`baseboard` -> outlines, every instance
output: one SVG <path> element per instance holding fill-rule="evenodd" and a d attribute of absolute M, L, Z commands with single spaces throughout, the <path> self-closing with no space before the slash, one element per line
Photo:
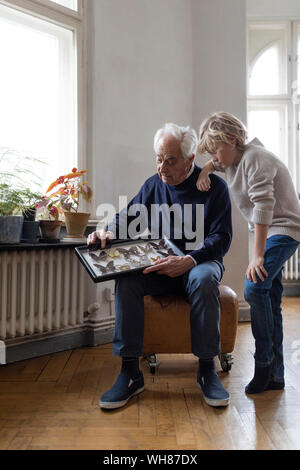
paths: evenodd
<path fill-rule="evenodd" d="M 82 326 L 68 330 L 42 335 L 35 335 L 27 339 L 25 337 L 21 339 L 9 340 L 5 341 L 6 347 L 6 364 L 11 363 L 67 350 L 83 347 L 93 347 L 103 344 L 112 343 L 114 328 L 98 329 L 93 329 Z"/>
<path fill-rule="evenodd" d="M 241 301 L 239 301 L 239 312 L 238 321 L 241 322 L 247 322 L 251 321 L 250 312 L 250 305 L 243 300 Z"/>
<path fill-rule="evenodd" d="M 286 281 L 284 282 L 283 283 L 283 296 L 290 297 L 299 297 L 300 295 L 300 281 Z"/>

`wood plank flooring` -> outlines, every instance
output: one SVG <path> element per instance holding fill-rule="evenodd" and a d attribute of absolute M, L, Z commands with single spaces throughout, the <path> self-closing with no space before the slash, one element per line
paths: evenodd
<path fill-rule="evenodd" d="M 146 390 L 141 394 L 131 399 L 126 407 L 113 411 L 104 411 L 99 409 L 98 401 L 101 394 L 111 386 L 119 373 L 120 360 L 112 355 L 111 345 L 67 351 L 0 367 L 0 449 L 108 449 L 135 450 L 172 449 L 176 450 L 203 449 L 300 449 L 300 357 L 295 342 L 300 340 L 300 298 L 284 298 L 284 312 L 286 387 L 285 391 L 270 391 L 254 396 L 245 396 L 244 387 L 252 377 L 254 344 L 249 323 L 239 324 L 237 341 L 234 353 L 234 364 L 230 373 L 222 373 L 218 359 L 216 363 L 222 382 L 231 394 L 231 403 L 226 409 L 217 409 L 207 406 L 196 383 L 197 359 L 192 355 L 158 355 L 159 368 L 155 376 L 151 375 L 147 363 L 141 360 L 141 367 L 144 373 Z"/>

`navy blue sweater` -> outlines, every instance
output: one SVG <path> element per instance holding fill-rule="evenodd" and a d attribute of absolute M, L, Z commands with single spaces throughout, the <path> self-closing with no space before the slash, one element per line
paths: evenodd
<path fill-rule="evenodd" d="M 174 232 L 174 218 L 171 212 L 170 225 L 170 240 L 185 254 L 191 255 L 198 264 L 211 260 L 223 261 L 223 257 L 229 249 L 231 243 L 232 233 L 231 204 L 227 185 L 225 181 L 214 174 L 210 175 L 211 183 L 211 189 L 207 192 L 201 192 L 197 189 L 196 184 L 201 169 L 195 165 L 193 173 L 184 181 L 181 184 L 174 186 L 163 183 L 157 174 L 149 178 L 143 185 L 138 193 L 129 203 L 125 212 L 127 217 L 127 228 L 133 220 L 141 214 L 135 211 L 135 215 L 128 216 L 128 212 L 135 205 L 144 205 L 147 209 L 147 219 L 146 224 L 151 234 L 153 234 L 153 220 L 151 220 L 151 204 L 166 204 L 170 207 L 175 204 L 181 206 L 182 212 L 185 210 L 184 205 L 190 205 L 190 213 L 192 217 L 192 230 L 196 231 L 196 205 L 200 204 L 204 205 L 204 242 L 202 248 L 192 250 L 186 249 L 186 244 L 193 240 L 186 239 L 183 226 L 183 235 L 182 239 L 178 239 Z M 163 224 L 162 213 L 159 213 L 159 225 L 155 227 L 155 231 L 160 239 L 164 234 L 162 231 Z M 123 219 L 122 215 L 117 214 L 115 221 L 117 233 L 116 234 L 119 239 L 119 225 Z M 184 221 L 184 215 L 182 215 L 182 221 Z"/>

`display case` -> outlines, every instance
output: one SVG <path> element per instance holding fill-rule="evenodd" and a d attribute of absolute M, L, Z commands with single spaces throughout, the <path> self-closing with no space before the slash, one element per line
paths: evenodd
<path fill-rule="evenodd" d="M 155 264 L 155 262 L 171 255 L 180 255 L 182 254 L 174 244 L 165 238 L 157 240 L 148 240 L 114 241 L 107 245 L 105 249 L 102 249 L 100 244 L 97 244 L 75 248 L 75 252 L 91 277 L 94 282 L 102 282 L 113 279 L 126 275 L 142 272 L 145 268 Z"/>

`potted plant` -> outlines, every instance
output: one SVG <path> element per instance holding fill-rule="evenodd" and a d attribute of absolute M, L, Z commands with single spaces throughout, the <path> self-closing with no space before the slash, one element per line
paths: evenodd
<path fill-rule="evenodd" d="M 13 149 L 7 148 L 0 148 L 0 243 L 19 243 L 21 238 L 22 228 L 24 231 L 24 226 L 23 221 L 27 216 L 34 206 L 36 201 L 42 196 L 38 193 L 39 181 L 37 174 L 37 165 L 44 164 L 44 162 L 32 157 L 27 156 Z M 25 230 L 25 238 L 27 238 L 28 229 L 33 227 L 27 226 Z M 33 222 L 35 234 L 38 230 L 35 222 Z M 34 238 L 34 235 L 29 234 L 30 239 Z"/>
<path fill-rule="evenodd" d="M 62 220 L 60 220 L 60 216 L 62 212 L 61 209 L 56 201 L 54 201 L 47 196 L 42 196 L 39 201 L 35 204 L 36 209 L 42 209 L 42 211 L 39 215 L 40 219 L 40 227 L 42 238 L 45 241 L 49 240 L 54 241 L 58 240 L 62 224 Z"/>
<path fill-rule="evenodd" d="M 35 221 L 36 215 L 36 204 L 42 196 L 41 194 L 35 193 L 31 193 L 30 195 L 30 191 L 31 190 L 27 189 L 27 193 L 24 196 L 24 211 L 23 209 L 24 222 L 31 222 Z"/>
<path fill-rule="evenodd" d="M 24 233 L 24 215 L 28 209 L 28 200 L 35 201 L 39 196 L 39 194 L 31 192 L 28 187 L 24 189 L 17 187 L 15 188 L 3 182 L 0 186 L 0 243 L 8 243 L 12 244 L 20 242 L 22 232 Z M 35 236 L 30 235 L 29 239 L 32 240 Z M 38 229 L 35 227 L 35 235 Z M 32 221 L 27 223 L 32 224 Z M 28 228 L 25 234 L 28 233 Z"/>
<path fill-rule="evenodd" d="M 21 214 L 22 203 L 22 199 L 18 190 L 11 187 L 3 182 L 0 186 L 0 244 L 12 244 L 19 243 L 20 241 L 23 223 L 23 217 Z"/>
<path fill-rule="evenodd" d="M 42 197 L 41 193 L 37 193 L 33 192 L 27 187 L 22 193 L 23 203 L 23 207 L 22 214 L 24 218 L 23 225 L 21 240 L 28 243 L 34 243 L 38 241 L 38 236 L 40 224 L 40 220 L 35 220 L 36 214 L 36 204 Z"/>
<path fill-rule="evenodd" d="M 90 215 L 90 213 L 79 212 L 80 201 L 80 197 L 88 203 L 91 201 L 92 195 L 92 191 L 86 181 L 82 182 L 81 181 L 82 176 L 88 171 L 86 170 L 77 171 L 77 168 L 73 168 L 72 172 L 66 175 L 60 177 L 50 185 L 46 193 L 50 193 L 55 188 L 57 188 L 55 192 L 49 195 L 49 199 L 55 201 L 58 206 L 62 208 L 68 234 L 70 238 L 84 238 L 84 233 L 86 229 Z"/>

